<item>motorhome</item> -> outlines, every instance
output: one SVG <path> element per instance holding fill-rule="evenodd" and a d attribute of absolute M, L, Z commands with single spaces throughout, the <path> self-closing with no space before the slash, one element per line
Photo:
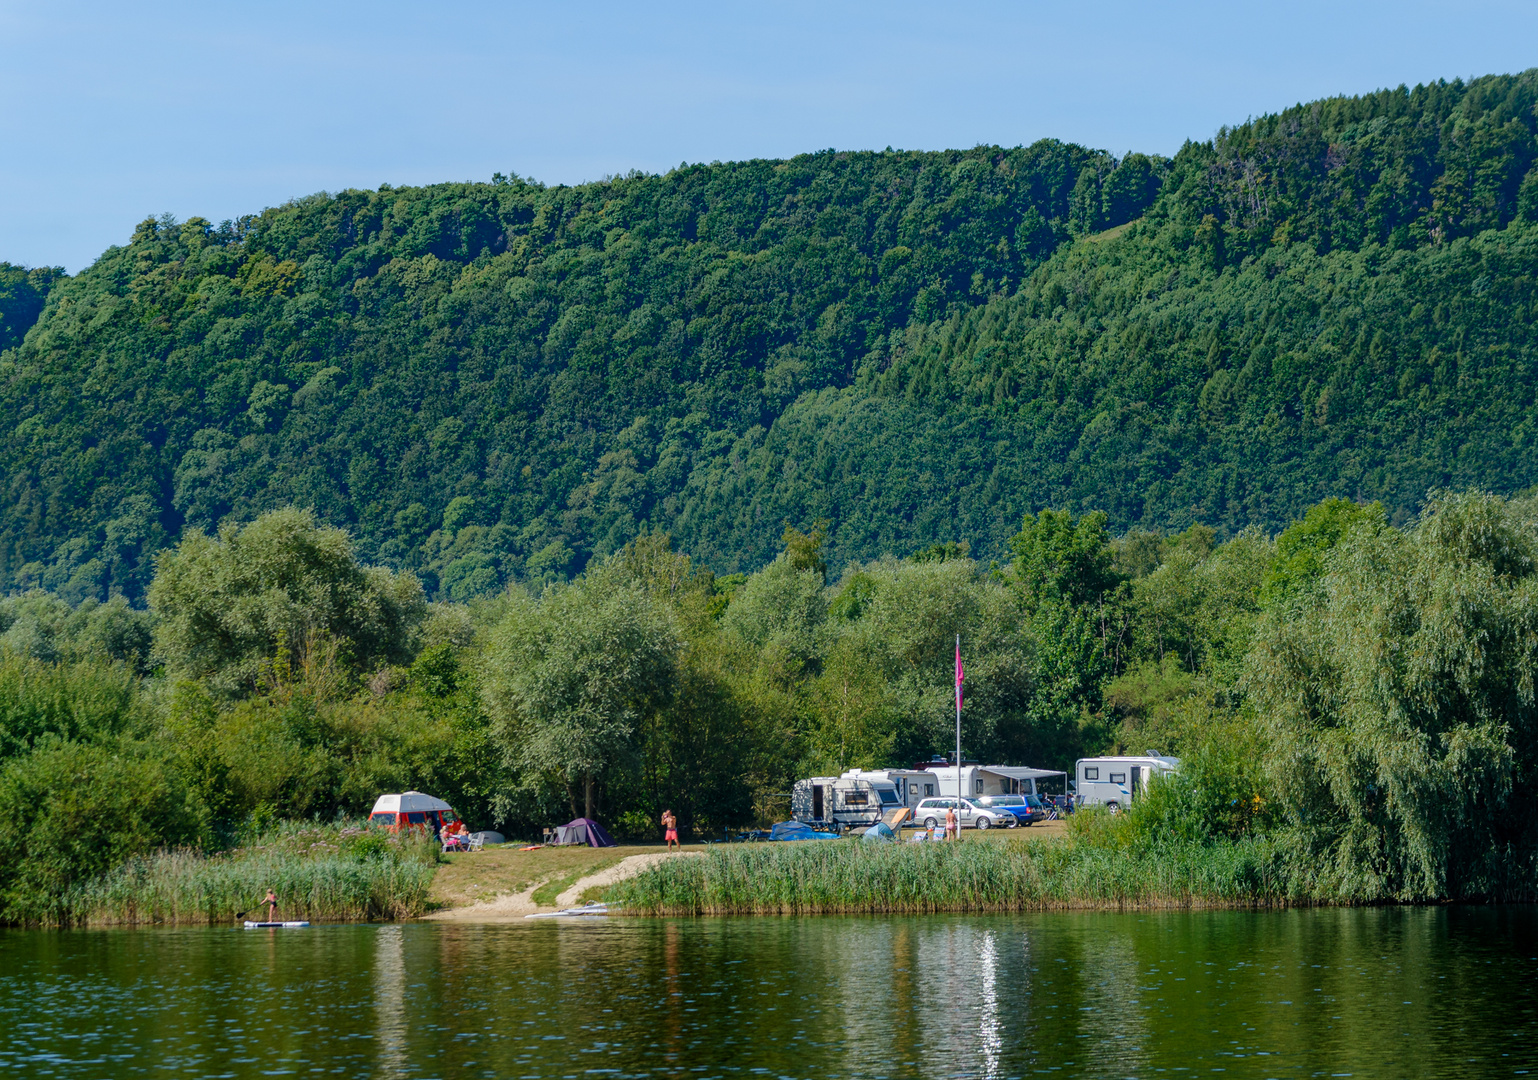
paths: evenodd
<path fill-rule="evenodd" d="M 1155 755 L 1139 756 L 1114 756 L 1079 759 L 1075 764 L 1076 805 L 1105 805 L 1113 814 L 1130 807 L 1136 799 L 1145 793 L 1154 777 L 1168 775 L 1178 771 L 1180 759 Z"/>
<path fill-rule="evenodd" d="M 964 765 L 959 769 L 950 765 L 936 765 L 924 770 L 934 777 L 938 795 L 957 796 L 958 771 L 963 797 L 986 795 L 1040 795 L 1046 793 L 1039 783 L 1062 788 L 1067 776 L 1062 770 L 1047 770 L 1016 766 L 988 765 Z"/>
<path fill-rule="evenodd" d="M 832 825 L 843 831 L 855 828 L 866 828 L 881 820 L 886 812 L 903 807 L 904 803 L 894 783 L 875 774 L 852 770 L 838 777 L 815 777 L 797 781 L 792 790 L 792 816 L 794 820 L 813 825 Z"/>

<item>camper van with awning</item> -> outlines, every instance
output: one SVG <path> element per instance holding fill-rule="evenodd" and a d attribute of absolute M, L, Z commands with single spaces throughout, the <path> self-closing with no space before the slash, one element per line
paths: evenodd
<path fill-rule="evenodd" d="M 1058 788 L 1065 787 L 1067 774 L 1063 771 L 1016 766 L 990 765 L 964 765 L 959 769 L 950 765 L 930 766 L 926 771 L 934 776 L 938 795 L 957 797 L 958 773 L 961 787 L 960 796 L 967 797 L 989 795 L 1040 795 L 1047 793 L 1037 785 L 1045 783 Z"/>
<path fill-rule="evenodd" d="M 414 790 L 396 794 L 385 794 L 378 797 L 370 815 L 370 824 L 397 830 L 409 828 L 422 828 L 436 836 L 444 826 L 458 826 L 459 816 L 447 802 Z"/>

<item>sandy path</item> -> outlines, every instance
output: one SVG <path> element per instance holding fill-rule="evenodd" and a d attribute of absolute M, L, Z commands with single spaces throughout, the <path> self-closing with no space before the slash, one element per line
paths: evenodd
<path fill-rule="evenodd" d="M 578 905 L 583 892 L 596 886 L 607 885 L 633 876 L 661 859 L 703 854 L 697 851 L 650 852 L 627 857 L 613 866 L 578 879 L 557 897 L 554 907 L 537 905 L 532 894 L 549 880 L 548 876 L 533 882 L 525 889 L 517 893 L 500 895 L 491 899 L 464 906 L 451 908 L 423 916 L 428 921 L 489 922 L 521 920 L 525 915 L 552 911 Z"/>
<path fill-rule="evenodd" d="M 533 901 L 532 895 L 547 879 L 543 878 L 532 883 L 526 890 L 513 894 L 505 894 L 467 906 L 451 908 L 424 916 L 427 921 L 457 921 L 490 922 L 518 919 L 541 910 Z"/>
<path fill-rule="evenodd" d="M 559 895 L 556 900 L 557 909 L 574 906 L 580 903 L 581 894 L 590 888 L 611 884 L 634 876 L 644 869 L 666 858 L 701 855 L 698 851 L 675 851 L 651 853 L 629 856 L 613 866 L 580 879 Z"/>

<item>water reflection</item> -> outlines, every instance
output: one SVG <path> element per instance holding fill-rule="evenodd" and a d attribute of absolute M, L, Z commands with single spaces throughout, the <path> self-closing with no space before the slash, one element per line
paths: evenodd
<path fill-rule="evenodd" d="M 1225 1076 L 1509 1074 L 1538 1064 L 1538 919 L 1532 908 L 1063 915 L 989 918 L 868 918 L 612 921 L 475 926 L 322 927 L 280 934 L 211 931 L 0 933 L 0 1073 L 63 1078 L 167 1071 L 186 1076 L 254 1076 L 285 1073 L 362 1077 L 726 1076 L 977 1077 L 993 1080 L 1039 1073 L 1113 1077 L 1222 1071 Z"/>
<path fill-rule="evenodd" d="M 376 931 L 373 970 L 373 996 L 376 1019 L 375 1033 L 378 1049 L 378 1075 L 389 1078 L 405 1078 L 410 1072 L 406 1054 L 407 1031 L 406 1018 L 407 1001 L 404 947 L 404 926 L 384 926 Z"/>

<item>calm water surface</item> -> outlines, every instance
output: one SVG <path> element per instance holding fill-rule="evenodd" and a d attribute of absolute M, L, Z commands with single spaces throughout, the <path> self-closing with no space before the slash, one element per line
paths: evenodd
<path fill-rule="evenodd" d="M 773 919 L 535 921 L 496 925 L 325 926 L 295 931 L 207 930 L 0 932 L 0 1074 L 34 1077 L 576 1077 L 589 1076 L 946 1077 L 1079 1076 L 1398 1077 L 1507 1076 L 1538 1068 L 1538 909 L 1444 909 Z"/>

